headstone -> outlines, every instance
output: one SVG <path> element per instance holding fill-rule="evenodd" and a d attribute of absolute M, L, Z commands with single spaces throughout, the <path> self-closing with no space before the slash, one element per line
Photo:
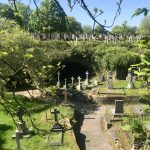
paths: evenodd
<path fill-rule="evenodd" d="M 133 112 L 138 115 L 144 115 L 145 113 L 143 109 L 144 108 L 142 108 L 138 106 L 135 107 L 137 108 L 133 108 Z"/>
<path fill-rule="evenodd" d="M 75 88 L 74 81 L 74 77 L 71 77 L 71 88 L 74 89 Z"/>
<path fill-rule="evenodd" d="M 95 85 L 93 86 L 98 86 L 98 82 L 96 78 L 93 83 Z"/>
<path fill-rule="evenodd" d="M 81 77 L 79 75 L 78 80 L 77 90 L 81 91 Z"/>
<path fill-rule="evenodd" d="M 67 80 L 65 78 L 65 83 L 63 87 L 63 89 L 67 89 Z"/>
<path fill-rule="evenodd" d="M 60 72 L 57 73 L 58 76 L 57 87 L 60 88 Z"/>
<path fill-rule="evenodd" d="M 76 35 L 76 44 L 74 45 L 78 45 L 78 37 Z"/>
<path fill-rule="evenodd" d="M 85 74 L 86 74 L 86 79 L 84 83 L 85 86 L 88 86 L 89 84 L 89 80 L 88 82 L 89 79 L 88 78 L 89 72 L 87 70 Z"/>
<path fill-rule="evenodd" d="M 134 88 L 135 86 L 134 87 L 135 77 L 133 76 L 133 72 L 134 71 L 130 70 L 126 79 L 128 81 L 128 85 L 127 88 L 130 89 Z"/>
<path fill-rule="evenodd" d="M 107 78 L 108 85 L 108 89 L 113 89 L 113 85 L 112 76 L 112 71 L 109 71 Z"/>
<path fill-rule="evenodd" d="M 123 106 L 123 100 L 115 100 L 115 114 L 123 114 L 124 113 Z"/>
<path fill-rule="evenodd" d="M 63 92 L 64 96 L 64 100 L 62 104 L 63 105 L 69 105 L 68 96 L 68 94 L 67 89 Z"/>

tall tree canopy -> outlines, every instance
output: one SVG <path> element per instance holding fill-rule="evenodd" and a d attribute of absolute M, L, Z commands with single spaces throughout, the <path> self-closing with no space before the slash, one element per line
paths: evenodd
<path fill-rule="evenodd" d="M 0 3 L 0 17 L 3 17 L 9 19 L 14 20 L 21 26 L 27 30 L 29 26 L 28 27 L 29 23 L 29 17 L 31 13 L 31 11 L 30 7 L 22 3 L 18 2 L 17 1 L 16 6 L 18 10 L 18 11 L 17 13 L 14 9 L 14 5 L 12 3 L 11 8 L 9 5 Z"/>
<path fill-rule="evenodd" d="M 50 37 L 52 33 L 57 32 L 65 32 L 66 30 L 66 20 L 65 16 L 63 12 L 60 8 L 59 5 L 52 0 L 43 0 L 39 7 L 39 9 L 34 11 L 31 15 L 30 18 L 30 27 L 32 31 L 37 31 L 41 33 L 45 33 L 47 36 L 49 33 Z"/>

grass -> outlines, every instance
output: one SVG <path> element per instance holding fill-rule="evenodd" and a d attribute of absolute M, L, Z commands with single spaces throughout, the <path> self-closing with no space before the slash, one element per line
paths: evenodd
<path fill-rule="evenodd" d="M 147 89 L 140 89 L 140 83 L 141 82 L 137 81 L 133 84 L 135 84 L 135 88 L 133 89 L 127 89 L 128 81 L 124 80 L 114 80 L 113 83 L 113 89 L 108 89 L 108 87 L 107 82 L 103 82 L 100 84 L 103 84 L 99 86 L 99 92 L 101 93 L 105 92 L 104 93 L 108 92 L 109 93 L 117 93 L 124 94 L 128 96 L 139 96 L 144 95 L 147 91 Z"/>
<path fill-rule="evenodd" d="M 47 141 L 46 137 L 48 136 L 43 134 L 45 133 L 41 131 L 37 134 L 29 138 L 23 139 L 21 139 L 21 149 L 24 150 L 46 150 L 44 149 L 51 150 L 56 150 L 54 149 L 61 150 L 71 150 L 69 149 L 75 150 L 78 148 L 77 147 L 72 134 L 68 131 L 69 132 L 65 132 L 64 141 L 64 146 L 51 146 L 49 142 L 53 141 L 57 142 L 60 141 L 57 134 L 50 133 L 49 136 L 49 141 Z M 22 96 L 17 96 L 17 98 L 20 103 L 27 109 L 31 112 L 31 116 L 34 123 L 37 127 L 43 130 L 43 129 L 49 131 L 54 122 L 54 117 L 50 112 L 50 108 L 52 108 L 52 105 L 36 100 L 32 101 Z M 16 150 L 16 142 L 11 138 L 14 133 L 16 129 L 15 125 L 12 119 L 9 114 L 7 114 L 5 110 L 0 105 L 0 150 Z M 72 108 L 59 105 L 58 104 L 56 108 L 60 111 L 59 119 L 62 119 L 66 117 L 71 118 L 72 118 L 74 112 Z M 15 104 L 13 100 L 12 95 L 7 95 L 7 100 L 15 105 L 13 106 L 15 107 L 10 108 L 11 111 L 15 110 L 17 105 L 18 104 Z M 26 114 L 23 118 L 26 122 L 27 126 L 28 127 L 33 129 L 30 119 Z M 16 121 L 18 121 L 18 117 L 14 117 Z M 46 120 L 46 111 L 47 113 L 47 118 L 50 120 Z M 9 108 L 10 104 L 7 104 L 7 108 Z"/>

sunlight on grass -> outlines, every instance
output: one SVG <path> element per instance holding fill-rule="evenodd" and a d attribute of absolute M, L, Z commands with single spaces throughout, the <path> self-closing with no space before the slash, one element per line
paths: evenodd
<path fill-rule="evenodd" d="M 48 142 L 47 141 L 46 136 L 40 131 L 39 133 L 32 137 L 24 139 L 21 139 L 21 146 L 22 150 L 45 150 L 43 149 L 52 150 L 56 150 L 54 149 L 61 150 L 71 150 L 69 149 L 75 150 L 78 148 L 77 147 L 72 135 L 71 132 L 65 132 L 64 145 L 65 146 L 54 147 L 56 146 L 50 146 Z M 11 150 L 15 150 L 16 148 L 16 144 L 15 140 L 10 139 L 15 132 L 16 128 L 10 115 L 6 113 L 4 109 L 0 105 L 0 112 L 1 110 L 0 117 L 0 141 L 4 141 L 0 143 L 2 145 L 1 150 L 6 149 Z M 52 112 L 53 111 L 53 107 L 52 109 L 50 104 L 48 108 L 46 106 L 45 110 L 43 110 L 32 113 L 31 114 L 32 119 L 36 127 L 37 127 L 43 130 L 43 129 L 48 131 L 49 132 L 54 122 L 54 114 L 53 116 L 50 112 L 50 107 Z M 59 119 L 68 118 L 72 118 L 74 113 L 74 111 L 72 108 L 59 105 L 59 106 L 55 107 L 60 111 Z M 30 102 L 30 108 L 28 109 L 34 108 L 41 107 L 46 104 L 44 104 L 41 102 Z M 24 115 L 23 119 L 25 120 L 28 128 L 32 128 L 34 131 L 34 129 L 32 126 L 30 118 L 26 115 Z M 24 100 L 28 100 L 22 96 L 17 96 L 17 99 L 21 101 L 27 106 L 29 106 L 29 102 L 25 102 Z M 50 137 L 56 142 L 59 141 L 59 140 L 57 136 L 59 135 L 57 134 L 50 133 Z M 16 117 L 15 116 L 15 120 L 18 121 L 18 118 Z M 46 120 L 46 111 L 47 113 L 47 119 L 49 120 Z M 9 96 L 7 96 L 11 99 L 13 97 Z M 15 107 L 14 110 L 16 109 Z M 3 129 L 5 128 L 6 130 Z"/>

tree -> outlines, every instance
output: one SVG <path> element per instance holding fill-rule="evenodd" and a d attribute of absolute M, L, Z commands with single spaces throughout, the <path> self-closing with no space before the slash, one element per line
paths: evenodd
<path fill-rule="evenodd" d="M 127 21 L 124 21 L 121 26 L 118 25 L 113 27 L 112 29 L 112 33 L 114 34 L 126 36 L 133 35 L 137 34 L 136 33 L 136 27 L 130 27 L 127 23 Z"/>
<path fill-rule="evenodd" d="M 22 27 L 27 30 L 28 29 L 29 21 L 29 17 L 31 13 L 31 11 L 30 7 L 22 3 L 18 2 L 16 4 L 18 11 L 19 12 L 15 12 L 14 10 L 14 6 L 10 7 L 9 5 L 5 4 L 0 4 L 0 16 L 8 19 L 14 20 Z"/>
<path fill-rule="evenodd" d="M 16 15 L 19 19 L 20 17 L 20 23 L 18 20 L 18 22 L 24 29 L 29 30 L 29 18 L 31 14 L 32 11 L 29 6 L 26 5 L 22 3 L 18 2 L 15 4 L 17 5 L 18 13 Z"/>
<path fill-rule="evenodd" d="M 82 28 L 84 34 L 91 34 L 92 32 L 92 27 L 89 25 L 83 25 Z"/>
<path fill-rule="evenodd" d="M 94 24 L 97 24 L 102 27 L 105 31 L 107 27 L 108 28 L 112 27 L 115 21 L 121 13 L 121 5 L 123 1 L 124 0 L 117 0 L 116 4 L 117 6 L 117 7 L 112 23 L 110 25 L 106 25 L 106 21 L 105 19 L 105 24 L 100 23 L 97 19 L 99 15 L 100 16 L 103 12 L 103 10 L 96 8 L 92 9 L 94 10 L 94 13 L 89 10 L 87 5 L 84 0 L 67 0 L 67 2 L 71 10 L 73 9 L 75 5 L 79 5 L 82 9 L 84 9 L 94 22 Z M 58 0 L 53 0 L 54 3 L 57 4 L 57 5 L 63 13 L 66 17 L 67 16 L 61 5 Z M 14 7 L 15 7 L 15 11 L 18 12 L 16 4 L 17 3 L 16 0 L 9 0 L 7 1 L 13 3 Z M 39 8 L 36 0 L 32 0 L 29 2 L 33 2 L 34 3 L 37 10 L 38 12 Z M 109 33 L 111 32 L 107 30 L 108 34 Z"/>
<path fill-rule="evenodd" d="M 4 4 L 0 3 L 0 17 L 11 19 L 15 20 L 15 17 L 13 9 L 12 9 L 6 4 Z"/>
<path fill-rule="evenodd" d="M 39 8 L 39 10 L 35 10 L 31 15 L 30 20 L 30 27 L 32 31 L 37 31 L 41 33 L 45 33 L 48 39 L 48 34 L 51 38 L 52 33 L 57 32 L 61 33 L 66 31 L 66 19 L 64 14 L 58 5 L 52 0 L 43 0 Z"/>
<path fill-rule="evenodd" d="M 150 15 L 145 17 L 144 17 L 138 29 L 139 33 L 143 35 L 149 35 L 150 33 Z"/>
<path fill-rule="evenodd" d="M 74 33 L 82 33 L 83 32 L 82 27 L 80 22 L 76 21 L 77 20 L 73 17 L 69 16 L 67 17 L 68 21 L 67 28 L 67 32 L 71 32 L 72 31 Z"/>
<path fill-rule="evenodd" d="M 99 35 L 100 34 L 107 34 L 107 31 L 102 28 L 101 26 L 97 25 L 94 30 L 94 33 Z"/>

